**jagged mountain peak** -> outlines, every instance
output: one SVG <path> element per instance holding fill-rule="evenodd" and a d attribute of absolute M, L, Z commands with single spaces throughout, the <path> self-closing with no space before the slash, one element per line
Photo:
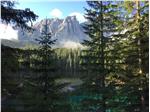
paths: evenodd
<path fill-rule="evenodd" d="M 77 44 L 78 48 L 79 47 L 83 46 L 80 43 L 84 40 L 88 39 L 87 35 L 83 33 L 82 27 L 79 23 L 79 22 L 76 17 L 77 16 L 68 16 L 64 19 L 55 18 L 49 19 L 48 17 L 47 21 L 48 27 L 48 32 L 51 32 L 52 34 L 52 39 L 57 39 L 57 41 L 55 45 L 55 47 L 66 47 L 68 46 L 67 45 L 71 45 L 72 44 L 68 44 L 68 42 L 70 42 L 76 44 Z M 35 39 L 40 37 L 41 36 L 41 32 L 44 30 L 44 26 L 46 22 L 46 19 L 45 19 L 41 20 L 42 21 L 36 23 L 33 27 L 35 30 L 32 34 L 28 34 L 30 33 L 24 31 L 24 32 L 21 31 L 21 32 L 17 34 L 21 34 L 19 36 L 19 40 L 21 41 L 25 41 L 23 40 L 27 41 L 28 39 L 29 43 L 31 41 L 36 43 Z M 23 36 L 22 32 L 23 33 L 25 34 Z M 67 44 L 65 43 L 67 42 Z M 71 47 L 69 46 L 67 47 Z"/>
<path fill-rule="evenodd" d="M 77 21 L 76 16 L 68 16 L 63 20 L 67 22 L 73 21 L 78 22 L 78 19 Z"/>

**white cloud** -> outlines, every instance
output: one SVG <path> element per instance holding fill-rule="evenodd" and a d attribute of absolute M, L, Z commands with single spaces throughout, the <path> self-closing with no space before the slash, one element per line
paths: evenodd
<path fill-rule="evenodd" d="M 86 21 L 86 20 L 83 15 L 84 14 L 82 14 L 78 12 L 74 12 L 69 15 L 70 16 L 76 16 L 77 20 L 81 23 Z"/>
<path fill-rule="evenodd" d="M 55 8 L 56 9 L 53 9 L 50 13 L 51 16 L 57 18 L 61 18 L 63 14 L 62 13 L 59 9 Z"/>
<path fill-rule="evenodd" d="M 9 40 L 16 39 L 17 41 L 18 37 L 18 31 L 13 29 L 10 25 L 0 24 L 0 39 L 7 39 Z"/>

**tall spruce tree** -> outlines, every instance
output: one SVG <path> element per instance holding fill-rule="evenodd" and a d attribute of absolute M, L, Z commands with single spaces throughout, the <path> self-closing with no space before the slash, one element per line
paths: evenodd
<path fill-rule="evenodd" d="M 45 21 L 44 30 L 42 32 L 42 36 L 38 39 L 37 40 L 41 46 L 40 46 L 38 55 L 39 57 L 39 65 L 38 63 L 39 68 L 38 68 L 41 73 L 38 78 L 38 88 L 44 96 L 43 97 L 43 102 L 41 103 L 45 104 L 46 107 L 44 107 L 46 112 L 47 111 L 53 112 L 55 107 L 56 100 L 58 97 L 58 93 L 57 89 L 55 82 L 56 77 L 54 73 L 53 73 L 55 69 L 54 66 L 54 53 L 51 46 L 55 43 L 56 40 L 52 40 L 51 38 L 51 34 L 52 33 L 48 32 L 48 28 L 47 19 Z"/>
<path fill-rule="evenodd" d="M 124 44 L 124 49 L 122 49 L 122 53 L 125 57 L 125 61 L 124 59 L 125 64 L 125 68 L 124 77 L 123 79 L 125 84 L 124 85 L 122 90 L 122 95 L 127 98 L 126 101 L 127 101 L 126 106 L 126 111 L 132 111 L 147 112 L 148 110 L 148 99 L 147 101 L 148 95 L 148 76 L 147 78 L 148 72 L 148 46 L 149 42 L 147 41 L 149 40 L 148 37 L 149 32 L 148 29 L 149 29 L 148 24 L 149 24 L 148 17 L 148 10 L 149 4 L 148 6 L 148 1 L 127 1 L 129 2 L 125 2 L 125 10 L 128 11 L 127 16 L 128 14 L 128 18 L 125 24 L 126 30 L 126 32 L 122 36 L 122 40 Z"/>
<path fill-rule="evenodd" d="M 123 17 L 122 22 L 124 23 L 120 24 L 124 27 L 121 30 L 122 33 L 117 34 L 113 35 L 113 41 L 114 41 L 112 46 L 114 50 L 113 54 L 116 58 L 117 55 L 117 60 L 114 60 L 115 64 L 114 68 L 118 67 L 115 69 L 113 74 L 117 77 L 112 77 L 111 76 L 112 80 L 111 82 L 116 83 L 114 87 L 118 88 L 117 91 L 116 98 L 117 96 L 120 103 L 117 106 L 122 110 L 127 112 L 134 111 L 143 112 L 148 111 L 148 76 L 148 46 L 149 42 L 148 41 L 148 28 L 149 30 L 148 23 L 149 25 L 148 18 L 148 2 L 140 1 L 126 1 L 128 2 L 123 2 L 124 6 L 122 6 L 122 11 L 124 12 L 120 15 Z"/>
<path fill-rule="evenodd" d="M 85 32 L 89 35 L 90 39 L 88 42 L 88 40 L 84 41 L 83 45 L 87 46 L 87 50 L 83 50 L 82 62 L 83 68 L 87 73 L 85 77 L 83 79 L 85 83 L 83 84 L 83 88 L 86 88 L 85 95 L 89 94 L 89 97 L 82 100 L 83 101 L 82 103 L 85 108 L 84 107 L 84 111 L 93 112 L 105 112 L 113 108 L 113 106 L 111 103 L 112 101 L 115 88 L 107 83 L 107 77 L 109 77 L 109 75 L 113 67 L 114 62 L 111 55 L 111 42 L 113 33 L 117 32 L 117 27 L 115 23 L 115 22 L 118 23 L 119 22 L 119 18 L 118 9 L 116 2 L 106 1 L 88 1 L 89 9 L 85 9 L 86 11 L 86 16 L 85 16 L 89 23 L 84 26 Z"/>
<path fill-rule="evenodd" d="M 42 93 L 44 95 L 42 104 L 46 105 L 45 106 L 45 110 L 44 111 L 42 106 L 41 110 L 42 108 L 42 111 L 59 112 L 60 110 L 63 112 L 69 112 L 70 110 L 70 105 L 67 101 L 65 94 L 61 92 L 61 89 L 67 85 L 67 83 L 59 84 L 56 83 L 56 79 L 60 77 L 56 72 L 57 70 L 55 60 L 56 62 L 56 55 L 54 51 L 54 49 L 52 49 L 52 45 L 55 44 L 56 40 L 52 40 L 51 36 L 52 37 L 50 32 L 48 32 L 48 27 L 47 18 L 45 21 L 44 29 L 42 33 L 42 36 L 38 39 L 37 40 L 41 46 L 40 46 L 38 55 L 39 57 L 39 62 L 40 62 L 38 66 L 40 66 L 39 69 L 42 73 L 38 78 L 38 88 Z"/>
<path fill-rule="evenodd" d="M 52 40 L 51 37 L 51 33 L 48 32 L 47 18 L 45 21 L 44 30 L 42 32 L 42 36 L 38 39 L 37 40 L 41 46 L 40 45 L 39 52 L 40 61 L 41 63 L 39 69 L 41 69 L 41 73 L 42 71 L 43 73 L 40 78 L 40 83 L 38 84 L 41 84 L 43 91 L 45 94 L 46 96 L 48 93 L 49 93 L 49 89 L 47 88 L 52 87 L 49 85 L 52 85 L 48 82 L 51 82 L 53 85 L 54 81 L 54 76 L 51 75 L 54 75 L 49 73 L 54 70 L 54 67 L 52 63 L 53 60 L 52 59 L 54 55 L 53 55 L 54 53 L 51 46 L 56 40 Z M 45 95 L 45 99 L 46 97 Z"/>

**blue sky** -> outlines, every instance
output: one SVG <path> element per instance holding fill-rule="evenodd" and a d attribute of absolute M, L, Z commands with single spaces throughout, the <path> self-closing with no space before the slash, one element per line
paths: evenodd
<path fill-rule="evenodd" d="M 37 21 L 41 21 L 39 20 L 43 19 L 47 17 L 48 18 L 53 18 L 57 17 L 60 18 L 64 18 L 69 15 L 76 15 L 78 20 L 81 22 L 85 21 L 85 18 L 84 20 L 83 15 L 85 12 L 83 7 L 87 7 L 87 3 L 84 1 L 57 1 L 59 0 L 55 1 L 37 1 L 37 2 L 33 0 L 29 2 L 30 1 L 26 1 L 26 2 L 22 0 L 23 1 L 19 1 L 19 4 L 15 7 L 21 9 L 30 8 L 30 10 L 35 11 L 33 12 L 39 16 L 39 17 Z"/>

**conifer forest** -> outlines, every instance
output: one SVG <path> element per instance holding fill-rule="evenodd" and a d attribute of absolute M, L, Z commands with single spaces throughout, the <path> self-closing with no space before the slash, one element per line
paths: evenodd
<path fill-rule="evenodd" d="M 43 30 L 40 37 L 34 41 L 38 42 L 38 46 L 23 47 L 15 48 L 1 44 L 1 111 L 4 112 L 149 112 L 149 0 L 134 0 L 130 1 L 85 1 L 88 7 L 83 7 L 84 11 L 84 16 L 87 21 L 82 27 L 84 32 L 90 39 L 84 41 L 80 44 L 84 47 L 75 49 L 67 48 L 53 48 L 58 39 L 54 39 L 48 29 L 48 25 L 47 18 L 43 26 Z M 13 24 L 13 28 L 19 27 L 32 33 L 34 29 L 32 26 L 33 22 L 37 20 L 39 16 L 27 7 L 25 10 L 15 8 L 16 2 L 14 1 L 1 1 L 1 21 L 7 24 Z"/>

